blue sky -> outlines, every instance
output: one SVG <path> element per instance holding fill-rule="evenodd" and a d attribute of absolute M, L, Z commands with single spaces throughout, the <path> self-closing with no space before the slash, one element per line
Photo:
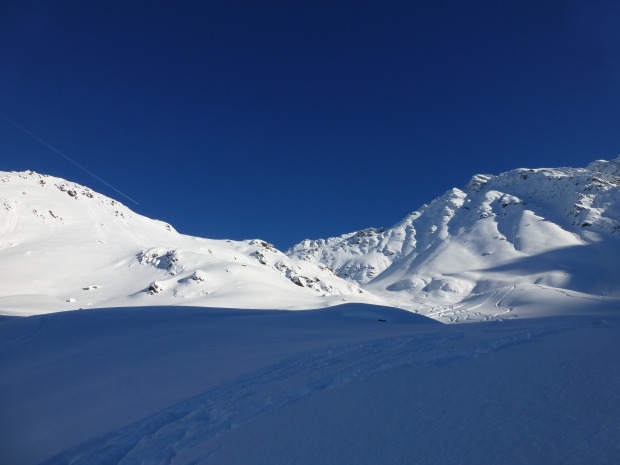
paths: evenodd
<path fill-rule="evenodd" d="M 519 167 L 582 166 L 597 158 L 615 158 L 620 152 L 620 6 L 614 1 L 514 1 L 245 2 L 157 1 L 110 2 L 5 0 L 0 5 L 0 112 L 72 158 L 140 204 L 133 203 L 4 120 L 0 120 L 1 170 L 32 170 L 73 180 L 122 201 L 139 213 L 169 222 L 183 233 L 214 238 L 263 238 L 284 249 L 302 239 L 332 236 L 371 226 L 389 226 L 453 186 L 463 186 L 475 172 L 496 173 Z"/>

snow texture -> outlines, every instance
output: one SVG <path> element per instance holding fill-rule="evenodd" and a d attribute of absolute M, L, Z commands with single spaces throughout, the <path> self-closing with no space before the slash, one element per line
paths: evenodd
<path fill-rule="evenodd" d="M 114 464 L 288 464 L 397 463 L 614 464 L 620 459 L 620 395 L 616 387 L 620 381 L 619 320 L 617 312 L 595 317 L 555 317 L 446 326 L 425 317 L 397 309 L 359 304 L 349 304 L 329 309 L 294 312 L 181 307 L 124 308 L 66 312 L 0 321 L 0 399 L 0 463 L 7 465 Z"/>

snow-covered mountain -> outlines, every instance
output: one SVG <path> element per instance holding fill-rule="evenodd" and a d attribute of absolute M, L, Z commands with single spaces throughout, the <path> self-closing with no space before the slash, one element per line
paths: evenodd
<path fill-rule="evenodd" d="M 0 312 L 6 314 L 32 314 L 92 307 L 151 305 L 187 305 L 256 308 L 313 308 L 355 300 L 374 301 L 354 283 L 347 282 L 333 274 L 326 266 L 287 256 L 263 240 L 232 241 L 203 239 L 179 234 L 168 224 L 138 215 L 120 203 L 82 186 L 62 179 L 30 172 L 0 172 Z"/>
<path fill-rule="evenodd" d="M 463 189 L 454 188 L 406 217 L 391 228 L 371 228 L 328 239 L 306 240 L 291 248 L 286 254 L 290 257 L 325 265 L 342 277 L 386 299 L 390 304 L 455 321 L 465 318 L 471 320 L 569 311 L 576 306 L 598 307 L 620 296 L 620 157 L 611 161 L 597 160 L 585 168 L 517 169 L 497 175 L 475 175 Z"/>
<path fill-rule="evenodd" d="M 609 162 L 598 161 L 583 169 L 519 169 L 495 176 L 477 175 L 464 189 L 453 189 L 390 228 L 366 230 L 326 240 L 305 241 L 284 254 L 262 240 L 234 241 L 202 239 L 178 234 L 170 225 L 141 216 L 115 201 L 69 181 L 29 172 L 0 174 L 0 314 L 23 315 L 93 307 L 115 307 L 0 320 L 0 464 L 122 464 L 456 463 L 537 463 L 616 463 L 619 402 L 614 390 L 620 376 L 608 367 L 618 364 L 620 229 L 620 158 Z M 448 322 L 556 315 L 491 324 L 446 326 L 399 309 L 355 303 L 324 310 L 277 313 L 259 308 L 303 309 L 336 305 L 344 300 L 397 305 Z M 214 307 L 200 310 L 179 305 Z M 492 438 L 480 448 L 480 438 Z"/>
<path fill-rule="evenodd" d="M 389 229 L 372 229 L 321 241 L 305 241 L 284 255 L 264 241 L 219 241 L 183 236 L 167 224 L 139 216 L 117 202 L 68 181 L 28 172 L 0 174 L 0 313 L 24 314 L 92 307 L 117 307 L 0 319 L 0 465 L 177 464 L 308 464 L 446 463 L 477 464 L 618 463 L 620 402 L 616 387 L 620 381 L 618 339 L 620 327 L 618 267 L 620 252 L 618 196 L 620 159 L 579 169 L 516 170 L 496 176 L 476 176 L 463 190 L 453 189 Z M 500 324 L 445 325 L 400 309 L 356 303 L 309 311 L 283 312 L 256 308 L 314 308 L 357 299 L 380 300 L 376 295 L 444 322 L 522 316 L 556 316 L 505 321 Z M 223 308 L 191 308 L 184 304 Z M 333 275 L 330 267 L 349 281 Z"/>
<path fill-rule="evenodd" d="M 178 234 L 170 225 L 138 215 L 116 201 L 65 180 L 31 172 L 0 173 L 0 313 L 23 315 L 93 307 L 183 305 L 216 307 L 296 309 L 329 306 L 345 301 L 389 305 L 419 312 L 445 322 L 455 322 L 592 312 L 620 305 L 620 281 L 617 277 L 620 258 L 620 157 L 611 161 L 598 160 L 584 168 L 518 169 L 497 175 L 476 175 L 465 187 L 452 189 L 389 228 L 367 229 L 334 238 L 303 241 L 284 254 L 263 240 L 234 241 L 205 239 Z"/>

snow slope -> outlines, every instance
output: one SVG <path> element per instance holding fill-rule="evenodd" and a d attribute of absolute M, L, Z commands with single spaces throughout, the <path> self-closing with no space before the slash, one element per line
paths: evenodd
<path fill-rule="evenodd" d="M 303 241 L 284 254 L 263 240 L 234 241 L 212 240 L 180 235 L 170 225 L 137 215 L 126 207 L 81 185 L 31 172 L 0 174 L 0 314 L 23 315 L 93 307 L 156 305 L 189 305 L 242 308 L 308 309 L 333 305 L 346 301 L 387 305 L 415 311 L 445 322 L 465 322 L 603 311 L 620 306 L 620 280 L 616 277 L 620 260 L 620 157 L 611 161 L 598 160 L 584 168 L 518 169 L 497 175 L 477 175 L 462 189 L 453 189 L 411 214 L 391 228 L 368 229 L 334 238 Z"/>
<path fill-rule="evenodd" d="M 383 298 L 392 305 L 415 310 L 448 321 L 482 321 L 487 319 L 554 314 L 616 305 L 620 296 L 618 273 L 620 258 L 620 157 L 611 161 L 598 160 L 584 168 L 518 169 L 497 175 L 477 175 L 462 189 L 455 188 L 409 215 L 391 228 L 372 228 L 329 239 L 306 240 L 290 249 L 286 255 L 330 267 L 340 276 Z"/>
<path fill-rule="evenodd" d="M 170 225 L 138 215 L 120 203 L 79 185 L 61 179 L 30 172 L 0 173 L 0 314 L 24 315 L 92 307 L 147 305 L 188 305 L 254 308 L 304 308 L 319 307 L 349 300 L 378 301 L 369 295 L 364 295 L 358 285 L 340 279 L 324 266 L 288 257 L 266 242 L 259 240 L 238 241 L 210 240 L 178 234 Z"/>
<path fill-rule="evenodd" d="M 620 353 L 618 188 L 619 160 L 595 162 L 585 169 L 517 170 L 495 176 L 476 176 L 464 190 L 453 189 L 389 229 L 373 229 L 321 241 L 307 241 L 283 254 L 264 241 L 218 241 L 179 235 L 169 225 L 139 216 L 117 202 L 66 181 L 29 172 L 3 174 L 0 183 L 0 309 L 5 315 L 41 314 L 24 318 L 0 316 L 0 465 L 96 465 L 369 464 L 617 464 L 620 459 Z M 345 300 L 391 302 L 433 318 L 391 307 L 357 303 L 321 308 Z M 432 318 L 445 322 L 474 322 L 467 325 L 442 325 Z M 269 308 L 310 309 L 293 312 L 274 311 Z"/>
<path fill-rule="evenodd" d="M 181 307 L 159 307 L 99 309 L 0 320 L 0 461 L 1 465 L 116 464 L 200 465 L 257 464 L 427 464 L 431 463 L 572 464 L 616 464 L 620 458 L 620 370 L 620 321 L 618 312 L 587 317 L 555 317 L 461 325 L 443 325 L 424 317 L 392 308 L 350 304 L 323 310 L 292 312 Z"/>

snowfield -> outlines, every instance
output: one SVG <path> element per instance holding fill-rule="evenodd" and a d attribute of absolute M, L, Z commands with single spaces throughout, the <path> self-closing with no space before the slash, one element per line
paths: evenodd
<path fill-rule="evenodd" d="M 466 187 L 451 190 L 390 228 L 372 228 L 328 239 L 306 240 L 283 253 L 264 240 L 211 240 L 178 234 L 170 225 L 138 215 L 116 201 L 68 181 L 31 172 L 0 173 L 0 465 L 168 465 L 513 464 L 620 464 L 620 209 L 620 158 L 593 162 L 587 168 L 519 169 L 497 175 L 476 175 Z"/>
<path fill-rule="evenodd" d="M 0 416 L 1 463 L 6 465 L 49 464 L 367 464 L 490 463 L 513 464 L 617 464 L 620 457 L 620 368 L 620 321 L 617 312 L 587 317 L 554 317 L 446 326 L 425 317 L 397 309 L 357 304 L 349 304 L 328 309 L 294 312 L 181 307 L 140 307 L 74 311 L 0 321 L 0 396 L 3 406 Z"/>

